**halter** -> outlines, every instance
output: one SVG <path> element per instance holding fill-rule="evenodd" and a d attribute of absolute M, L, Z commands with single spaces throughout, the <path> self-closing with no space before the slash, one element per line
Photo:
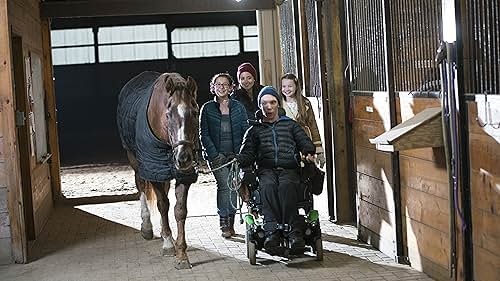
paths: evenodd
<path fill-rule="evenodd" d="M 175 143 L 176 144 L 171 145 L 172 149 L 174 149 L 179 146 L 182 145 L 184 145 L 192 147 L 193 151 L 194 151 L 198 150 L 196 148 L 196 144 L 195 146 L 194 142 L 185 140 L 182 140 Z"/>

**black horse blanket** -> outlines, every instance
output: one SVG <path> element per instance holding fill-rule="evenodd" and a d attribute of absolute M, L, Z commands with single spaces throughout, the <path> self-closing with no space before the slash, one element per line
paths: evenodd
<path fill-rule="evenodd" d="M 134 153 L 138 162 L 139 175 L 143 180 L 158 182 L 163 182 L 171 180 L 176 177 L 176 171 L 173 161 L 173 154 L 172 147 L 158 139 L 150 129 L 147 118 L 147 109 L 152 93 L 153 84 L 161 74 L 156 72 L 146 71 L 131 79 L 121 90 L 118 98 L 117 119 L 117 123 L 122 145 L 125 149 Z"/>

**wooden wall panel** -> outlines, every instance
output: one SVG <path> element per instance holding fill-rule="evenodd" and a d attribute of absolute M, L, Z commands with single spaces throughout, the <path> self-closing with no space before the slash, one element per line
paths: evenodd
<path fill-rule="evenodd" d="M 473 208 L 488 212 L 497 216 L 500 216 L 500 176 L 496 176 L 491 174 L 484 170 L 479 171 L 475 170 L 471 170 L 472 195 L 472 206 Z"/>
<path fill-rule="evenodd" d="M 408 248 L 409 254 L 413 258 L 409 260 L 413 265 L 417 266 L 421 257 L 424 257 L 445 269 L 447 269 L 449 265 L 449 239 L 448 234 L 409 218 L 406 218 Z"/>
<path fill-rule="evenodd" d="M 410 96 L 406 95 L 401 95 L 396 101 L 397 105 L 397 109 L 398 123 L 400 123 L 409 119 L 418 113 L 422 111 L 427 108 L 436 107 L 441 107 L 440 99 L 430 98 L 414 98 Z"/>
<path fill-rule="evenodd" d="M 486 249 L 479 247 L 474 247 L 474 280 L 479 281 L 497 281 L 500 275 L 500 257 L 496 254 Z"/>
<path fill-rule="evenodd" d="M 382 122 L 378 121 L 359 119 L 354 119 L 353 124 L 353 134 L 355 145 L 357 145 L 373 149 L 375 149 L 375 145 L 370 143 L 368 139 L 374 138 L 385 132 L 384 126 Z"/>
<path fill-rule="evenodd" d="M 434 195 L 444 199 L 448 199 L 448 176 L 446 168 L 431 162 L 415 158 L 405 157 L 407 156 L 400 156 L 400 175 L 401 185 Z"/>
<path fill-rule="evenodd" d="M 353 109 L 354 119 L 362 119 L 366 120 L 379 121 L 385 124 L 390 124 L 389 113 L 388 98 L 386 94 L 374 94 L 374 97 L 356 96 L 354 99 Z M 390 129 L 390 125 L 386 125 L 386 130 Z"/>
<path fill-rule="evenodd" d="M 449 219 L 450 213 L 448 200 L 411 188 L 402 187 L 402 209 L 406 216 L 421 223 L 439 230 L 445 233 L 449 233 Z"/>
<path fill-rule="evenodd" d="M 490 136 L 483 133 L 484 134 L 470 134 L 470 151 L 471 169 L 478 171 L 482 170 L 494 175 L 500 176 L 500 158 L 499 143 Z"/>
<path fill-rule="evenodd" d="M 360 146 L 356 146 L 356 168 L 359 173 L 362 173 L 381 180 L 386 181 L 390 183 L 392 182 L 392 171 L 391 164 L 390 153 L 377 151 L 372 149 L 365 148 Z"/>
<path fill-rule="evenodd" d="M 391 213 L 395 212 L 394 211 L 394 207 L 393 192 L 392 188 L 389 183 L 366 175 L 365 174 L 357 173 L 358 193 L 359 199 L 367 202 Z"/>
<path fill-rule="evenodd" d="M 429 161 L 434 162 L 441 167 L 446 167 L 446 159 L 444 147 L 435 147 L 433 148 L 427 148 L 413 149 L 400 151 L 400 155 L 403 156 L 411 157 Z"/>
<path fill-rule="evenodd" d="M 33 206 L 35 213 L 47 196 L 51 196 L 51 192 L 50 186 L 47 189 L 47 185 L 50 185 L 50 179 L 49 168 L 47 165 L 40 165 L 34 170 L 32 175 L 33 189 Z"/>
<path fill-rule="evenodd" d="M 390 153 L 377 151 L 374 145 L 369 143 L 369 138 L 374 138 L 388 130 L 390 126 L 388 101 L 387 94 L 381 93 L 376 93 L 372 96 L 358 96 L 354 97 L 353 114 L 353 136 L 355 147 L 359 209 L 359 223 L 358 234 L 360 239 L 369 243 L 391 257 L 395 255 L 395 238 L 394 203 L 392 185 L 392 169 Z"/>
<path fill-rule="evenodd" d="M 12 60 L 10 44 L 10 27 L 8 9 L 7 0 L 0 0 L 0 62 L 0 84 L 3 88 L 0 92 L 0 119 L 3 137 L 3 148 L 5 161 L 2 170 L 5 175 L 5 183 L 8 193 L 7 202 L 8 204 L 11 238 L 1 239 L 2 249 L 12 249 L 5 252 L 0 252 L 0 262 L 13 261 L 21 263 L 27 261 L 27 248 L 22 208 L 22 195 L 19 168 L 19 160 L 16 142 L 16 131 L 14 119 L 14 104 L 12 68 Z M 2 214 L 4 219 L 6 214 Z"/>
<path fill-rule="evenodd" d="M 489 212 L 475 209 L 473 212 L 473 237 L 474 245 L 488 250 L 494 253 L 498 254 L 498 249 L 500 249 L 500 233 L 499 229 L 500 225 L 500 217 Z"/>
<path fill-rule="evenodd" d="M 360 228 L 358 229 L 360 237 L 364 241 L 366 241 L 374 246 L 384 253 L 390 256 L 394 256 L 395 245 L 394 231 L 393 229 L 395 224 L 393 215 L 387 211 L 363 200 L 359 200 L 359 222 Z M 366 228 L 367 231 L 362 231 L 362 228 Z"/>
<path fill-rule="evenodd" d="M 474 280 L 497 280 L 500 275 L 500 162 L 500 129 L 496 129 L 500 124 L 500 98 L 488 98 L 488 103 L 483 102 L 485 97 L 481 95 L 475 103 L 469 103 L 469 140 L 471 175 L 472 222 L 474 253 Z"/>

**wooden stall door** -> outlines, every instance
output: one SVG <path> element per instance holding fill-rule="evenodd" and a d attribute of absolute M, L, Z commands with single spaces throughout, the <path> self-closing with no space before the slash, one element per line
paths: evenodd
<path fill-rule="evenodd" d="M 41 56 L 34 52 L 23 49 L 23 41 L 20 36 L 12 35 L 12 50 L 15 98 L 15 119 L 18 143 L 24 217 L 27 241 L 35 240 L 45 224 L 52 209 L 52 198 L 50 168 L 47 162 L 50 157 L 48 150 L 45 102 L 45 93 L 43 81 L 43 68 Z"/>
<path fill-rule="evenodd" d="M 26 90 L 27 86 L 25 80 L 25 73 L 24 69 L 25 64 L 23 56 L 22 38 L 18 36 L 14 35 L 12 38 L 13 67 L 15 98 L 15 116 L 20 157 L 21 176 L 22 192 L 23 196 L 24 216 L 26 236 L 28 240 L 34 240 L 35 236 L 34 225 L 33 210 L 31 181 L 30 170 L 30 158 L 29 135 L 26 117 L 27 97 Z"/>

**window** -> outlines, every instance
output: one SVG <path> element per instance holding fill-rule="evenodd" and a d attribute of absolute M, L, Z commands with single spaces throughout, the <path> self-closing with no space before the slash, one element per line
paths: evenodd
<path fill-rule="evenodd" d="M 83 64 L 94 63 L 95 59 L 93 33 L 91 28 L 83 28 L 79 29 L 51 30 L 52 55 L 53 65 Z"/>
<path fill-rule="evenodd" d="M 127 61 L 168 59 L 167 32 L 166 25 L 162 24 L 152 24 L 150 25 L 120 26 L 98 28 L 99 62 L 112 62 Z"/>
<path fill-rule="evenodd" d="M 178 58 L 185 58 L 208 57 L 238 55 L 240 51 L 238 26 L 215 26 L 213 27 L 176 28 L 172 33 L 172 46 L 173 54 Z"/>
<path fill-rule="evenodd" d="M 251 26 L 243 26 L 243 35 L 244 51 L 247 52 L 259 51 L 258 30 L 256 25 Z"/>

